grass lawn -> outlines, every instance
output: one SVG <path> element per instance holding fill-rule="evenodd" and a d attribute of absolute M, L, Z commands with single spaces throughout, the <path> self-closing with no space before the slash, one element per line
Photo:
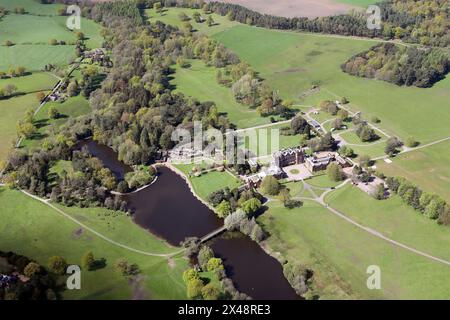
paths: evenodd
<path fill-rule="evenodd" d="M 323 174 L 317 175 L 313 177 L 310 179 L 306 180 L 307 183 L 314 187 L 323 188 L 328 188 L 335 187 L 342 183 L 342 181 L 337 182 L 331 181 L 325 171 Z"/>
<path fill-rule="evenodd" d="M 62 46 L 53 46 L 44 44 L 42 45 L 15 45 L 11 47 L 0 46 L 0 70 L 5 71 L 12 67 L 23 66 L 29 71 L 38 71 L 43 69 L 45 65 L 50 64 L 50 63 L 57 66 L 62 66 L 68 64 L 69 61 L 75 57 L 75 46 L 68 45 Z"/>
<path fill-rule="evenodd" d="M 429 147 L 401 155 L 393 159 L 393 163 L 388 164 L 383 161 L 376 162 L 378 169 L 389 176 L 401 176 L 406 178 L 428 192 L 435 192 L 445 199 L 450 202 L 450 141 L 446 141 Z"/>
<path fill-rule="evenodd" d="M 241 182 L 237 178 L 226 172 L 211 171 L 203 174 L 199 177 L 189 177 L 195 192 L 199 196 L 203 199 L 207 200 L 209 194 L 215 191 L 228 187 L 231 189 L 240 186 Z M 174 165 L 179 169 L 185 173 L 187 176 L 190 171 L 188 165 Z M 192 165 L 189 166 L 192 168 Z"/>
<path fill-rule="evenodd" d="M 106 258 L 106 267 L 95 271 L 82 271 L 82 290 L 64 291 L 62 296 L 66 299 L 130 299 L 142 289 L 145 293 L 147 298 L 158 299 L 185 299 L 185 287 L 182 280 L 182 272 L 187 266 L 187 261 L 181 258 L 177 258 L 169 265 L 167 259 L 147 256 L 131 252 L 119 247 L 114 246 L 86 230 L 80 230 L 80 226 L 62 216 L 54 210 L 16 191 L 7 190 L 3 188 L 0 192 L 0 201 L 2 208 L 2 218 L 3 222 L 0 226 L 0 250 L 6 251 L 10 250 L 37 260 L 41 264 L 46 265 L 48 258 L 54 255 L 62 255 L 70 264 L 80 264 L 81 256 L 88 251 L 92 251 L 97 259 Z M 137 226 L 130 219 L 123 216 L 115 216 L 112 212 L 101 209 L 84 209 L 64 208 L 84 223 L 94 226 L 105 235 L 120 242 L 146 250 L 166 253 L 174 250 Z M 113 267 L 115 261 L 122 257 L 131 263 L 135 263 L 140 267 L 142 277 L 137 289 L 133 289 L 125 278 L 118 274 Z"/>
<path fill-rule="evenodd" d="M 368 7 L 370 5 L 378 3 L 380 1 L 374 0 L 333 0 L 336 2 L 348 4 L 356 6 L 364 7 Z"/>
<path fill-rule="evenodd" d="M 239 128 L 246 128 L 270 123 L 270 119 L 261 117 L 255 110 L 250 108 L 235 101 L 231 88 L 219 85 L 216 80 L 216 68 L 206 66 L 201 60 L 190 60 L 191 68 L 181 68 L 176 66 L 176 72 L 174 78 L 171 82 L 172 85 L 176 86 L 176 90 L 183 93 L 188 96 L 191 96 L 203 102 L 211 101 L 215 102 L 219 112 L 227 115 L 231 123 L 235 124 Z"/>
<path fill-rule="evenodd" d="M 78 96 L 69 98 L 69 99 L 62 103 L 58 102 L 49 102 L 41 109 L 35 117 L 35 124 L 38 128 L 38 132 L 33 139 L 24 140 L 22 146 L 31 147 L 39 145 L 48 135 L 47 131 L 54 127 L 58 127 L 65 123 L 68 119 L 77 117 L 85 114 L 90 111 L 90 106 L 88 100 L 80 95 Z M 48 115 L 48 111 L 51 106 L 55 106 L 61 115 L 56 119 L 49 119 Z"/>
<path fill-rule="evenodd" d="M 43 72 L 38 72 L 15 78 L 0 79 L 0 88 L 4 87 L 9 84 L 14 84 L 17 88 L 17 92 L 21 94 L 26 93 L 32 93 L 40 91 L 51 90 L 55 84 L 58 80 L 57 78 L 49 73 Z"/>
<path fill-rule="evenodd" d="M 393 239 L 420 250 L 446 260 L 450 261 L 450 228 L 438 225 L 435 221 L 430 220 L 403 203 L 399 197 L 395 196 L 383 201 L 377 201 L 359 189 L 349 185 L 328 195 L 326 200 L 330 205 L 363 225 L 370 227 Z"/>
<path fill-rule="evenodd" d="M 35 94 L 27 94 L 4 100 L 0 100 L 0 110 L 1 114 L 0 121 L 0 135 L 1 139 L 0 150 L 0 160 L 4 160 L 11 149 L 13 145 L 17 138 L 16 129 L 17 122 L 22 119 L 28 109 L 36 107 L 37 103 L 36 99 Z"/>
<path fill-rule="evenodd" d="M 239 25 L 239 22 L 230 21 L 225 17 L 215 14 L 211 14 L 215 23 L 213 26 L 209 27 L 206 22 L 200 23 L 195 22 L 192 17 L 194 12 L 199 12 L 205 20 L 208 15 L 204 14 L 202 10 L 195 9 L 181 8 L 169 8 L 164 10 L 162 14 L 157 13 L 152 9 L 144 11 L 151 22 L 160 21 L 166 24 L 172 25 L 181 28 L 184 22 L 180 20 L 179 15 L 182 12 L 186 13 L 191 19 L 189 21 L 196 31 L 210 36 L 227 30 L 234 26 Z"/>
<path fill-rule="evenodd" d="M 245 147 L 250 148 L 255 137 L 257 145 L 251 148 L 252 151 L 259 156 L 264 156 L 269 155 L 279 150 L 287 148 L 299 146 L 300 140 L 300 135 L 285 135 L 281 134 L 281 129 L 286 127 L 290 128 L 290 123 L 286 123 L 282 124 L 276 124 L 272 126 L 263 128 L 253 129 L 247 130 L 241 133 L 245 136 Z M 278 141 L 276 140 L 278 136 Z"/>
<path fill-rule="evenodd" d="M 313 269 L 316 289 L 322 297 L 331 299 L 352 297 L 356 298 L 379 299 L 443 299 L 448 298 L 450 291 L 450 284 L 447 280 L 450 276 L 450 269 L 446 266 L 431 261 L 394 246 L 359 229 L 341 219 L 317 204 L 305 200 L 304 207 L 288 210 L 278 201 L 269 202 L 269 210 L 259 218 L 270 235 L 267 241 L 272 250 L 279 252 L 288 260 L 296 261 Z M 368 290 L 366 286 L 367 275 L 366 270 L 369 265 L 378 265 L 381 269 L 381 290 Z"/>
<path fill-rule="evenodd" d="M 56 15 L 59 9 L 65 6 L 61 4 L 46 4 L 44 5 L 35 0 L 16 0 L 12 1 L 10 0 L 0 0 L 0 6 L 3 7 L 9 11 L 13 11 L 17 7 L 24 7 L 27 13 L 39 15 Z"/>
<path fill-rule="evenodd" d="M 311 88 L 312 83 L 320 85 L 321 91 L 307 97 L 301 104 L 315 104 L 325 99 L 335 100 L 344 96 L 350 101 L 349 108 L 363 112 L 363 116 L 370 119 L 373 114 L 382 120 L 382 127 L 403 139 L 412 136 L 424 143 L 450 135 L 450 129 L 447 124 L 450 123 L 450 76 L 428 89 L 409 87 L 401 87 L 384 82 L 356 77 L 343 73 L 340 69 L 340 65 L 353 55 L 367 49 L 377 43 L 373 41 L 359 40 L 348 38 L 338 38 L 321 35 L 270 30 L 243 25 L 239 25 L 213 36 L 237 54 L 245 61 L 251 64 L 272 87 L 278 89 L 283 97 L 299 100 L 302 93 Z"/>

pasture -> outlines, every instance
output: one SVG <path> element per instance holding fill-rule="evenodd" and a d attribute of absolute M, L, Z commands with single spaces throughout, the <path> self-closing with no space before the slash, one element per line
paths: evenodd
<path fill-rule="evenodd" d="M 0 0 L 0 6 L 3 7 L 9 11 L 14 11 L 15 8 L 22 7 L 26 9 L 26 13 L 30 14 L 39 15 L 56 15 L 59 9 L 65 6 L 61 4 L 42 4 L 35 0 L 13 0 L 15 1 L 7 0 Z"/>
<path fill-rule="evenodd" d="M 348 298 L 381 299 L 444 299 L 450 294 L 450 283 L 446 280 L 450 275 L 450 269 L 446 266 L 429 260 L 394 246 L 359 229 L 331 213 L 321 206 L 306 200 L 303 207 L 291 210 L 287 209 L 278 201 L 271 201 L 267 212 L 258 218 L 270 235 L 266 243 L 272 251 L 280 252 L 288 261 L 294 261 L 314 269 L 314 290 L 324 299 Z M 378 265 L 382 271 L 382 290 L 369 290 L 366 285 L 367 275 L 366 270 L 369 265 Z"/>
<path fill-rule="evenodd" d="M 235 101 L 231 88 L 226 87 L 217 83 L 216 78 L 216 68 L 206 66 L 201 60 L 189 60 L 190 68 L 185 68 L 175 67 L 175 74 L 171 83 L 178 91 L 195 98 L 202 102 L 206 102 L 210 101 L 215 103 L 220 114 L 221 113 L 227 115 L 228 119 L 239 128 L 246 128 L 271 123 L 268 117 L 264 118 L 259 115 L 254 108 L 252 109 Z"/>
<path fill-rule="evenodd" d="M 204 14 L 202 10 L 193 9 L 185 8 L 169 8 L 164 10 L 160 13 L 156 13 L 154 9 L 149 9 L 145 11 L 146 15 L 149 19 L 150 22 L 160 21 L 166 24 L 172 25 L 182 29 L 184 22 L 179 19 L 179 14 L 183 12 L 190 18 L 189 23 L 193 26 L 195 31 L 210 36 L 227 30 L 239 24 L 238 22 L 230 21 L 225 17 L 215 14 L 210 14 L 215 22 L 210 28 L 206 22 L 198 23 L 194 21 L 192 17 L 194 12 L 199 12 L 205 20 L 208 15 Z"/>
<path fill-rule="evenodd" d="M 332 207 L 336 209 L 358 222 L 364 225 L 374 229 L 395 240 L 417 249 L 436 256 L 445 260 L 450 261 L 450 252 L 448 248 L 450 245 L 450 230 L 447 226 L 442 226 L 424 216 L 402 202 L 401 198 L 397 196 L 393 196 L 388 199 L 379 201 L 374 199 L 359 189 L 347 184 L 344 188 L 335 191 L 327 196 L 326 201 Z"/>
<path fill-rule="evenodd" d="M 424 143 L 450 136 L 450 119 L 450 76 L 430 88 L 401 87 L 385 82 L 355 77 L 341 72 L 340 65 L 353 55 L 369 48 L 377 43 L 376 41 L 347 38 L 324 35 L 277 31 L 240 25 L 212 36 L 240 56 L 241 59 L 251 64 L 272 87 L 278 89 L 284 98 L 290 98 L 306 105 L 315 105 L 325 99 L 334 100 L 345 97 L 350 101 L 349 108 L 355 111 L 362 111 L 364 117 L 368 119 L 372 116 L 378 116 L 382 121 L 381 127 L 390 133 L 405 139 L 411 135 Z M 313 84 L 319 85 L 320 91 L 303 96 L 302 94 L 310 89 Z"/>
<path fill-rule="evenodd" d="M 0 204 L 2 208 L 2 218 L 3 222 L 0 226 L 0 251 L 13 251 L 31 257 L 46 267 L 49 256 L 59 255 L 65 258 L 69 264 L 80 264 L 82 255 L 88 251 L 92 251 L 96 259 L 105 259 L 105 267 L 92 271 L 82 271 L 82 290 L 67 290 L 62 293 L 64 299 L 129 299 L 138 298 L 167 299 L 185 299 L 186 290 L 181 276 L 183 271 L 187 266 L 187 261 L 180 257 L 174 258 L 170 266 L 167 259 L 159 257 L 146 256 L 112 245 L 76 224 L 56 211 L 37 201 L 26 196 L 20 192 L 0 188 Z M 159 253 L 169 253 L 177 250 L 170 247 L 133 223 L 131 219 L 120 213 L 99 209 L 63 208 L 69 214 L 86 225 L 92 227 L 111 239 L 123 244 L 150 252 Z M 144 276 L 136 280 L 136 286 L 132 286 L 129 281 L 114 269 L 114 263 L 120 258 L 124 258 L 130 263 L 136 263 Z"/>
<path fill-rule="evenodd" d="M 31 139 L 24 140 L 21 146 L 30 147 L 38 146 L 48 135 L 48 130 L 56 129 L 65 123 L 71 118 L 75 118 L 81 115 L 87 114 L 90 110 L 90 106 L 88 100 L 80 95 L 75 97 L 72 97 L 62 103 L 58 102 L 50 102 L 45 104 L 35 116 L 35 124 L 38 130 L 35 136 Z M 52 107 L 58 108 L 59 116 L 55 119 L 50 119 L 48 116 L 48 110 Z"/>
<path fill-rule="evenodd" d="M 52 88 L 58 80 L 56 77 L 49 73 L 43 72 L 32 73 L 20 77 L 0 79 L 0 88 L 4 87 L 9 84 L 14 84 L 17 88 L 17 94 L 32 93 L 48 90 Z"/>
<path fill-rule="evenodd" d="M 388 164 L 383 161 L 378 161 L 377 166 L 379 170 L 389 176 L 401 176 L 406 178 L 420 187 L 425 191 L 437 193 L 448 202 L 450 202 L 450 141 L 446 141 L 435 145 L 398 156 L 393 159 L 393 163 Z"/>
<path fill-rule="evenodd" d="M 17 122 L 24 117 L 27 110 L 38 105 L 35 94 L 27 94 L 4 100 L 0 100 L 0 110 L 1 114 L 0 121 L 0 160 L 5 160 L 17 139 L 16 128 Z"/>

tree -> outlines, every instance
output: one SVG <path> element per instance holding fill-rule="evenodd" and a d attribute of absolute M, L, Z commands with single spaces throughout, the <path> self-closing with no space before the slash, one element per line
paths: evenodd
<path fill-rule="evenodd" d="M 153 4 L 153 9 L 154 9 L 156 13 L 161 13 L 162 9 L 162 5 L 161 2 L 157 2 Z"/>
<path fill-rule="evenodd" d="M 208 27 L 212 27 L 214 24 L 215 23 L 214 20 L 211 15 L 208 15 L 207 19 L 207 23 Z"/>
<path fill-rule="evenodd" d="M 419 144 L 419 142 L 412 137 L 410 137 L 406 139 L 405 144 L 406 146 L 410 148 L 414 148 L 418 146 Z"/>
<path fill-rule="evenodd" d="M 303 134 L 308 136 L 309 139 L 310 135 L 311 128 L 307 121 L 302 117 L 301 116 L 297 116 L 291 120 L 291 127 L 292 133 L 296 135 L 299 134 Z"/>
<path fill-rule="evenodd" d="M 90 251 L 88 252 L 86 252 L 82 257 L 81 264 L 82 268 L 87 270 L 89 271 L 93 269 L 95 265 L 95 261 L 93 253 Z"/>
<path fill-rule="evenodd" d="M 17 130 L 18 134 L 22 137 L 29 139 L 30 138 L 37 132 L 37 128 L 30 122 L 26 122 L 22 123 L 19 123 Z"/>
<path fill-rule="evenodd" d="M 256 198 L 251 198 L 243 203 L 242 206 L 243 211 L 249 216 L 250 216 L 257 212 L 261 207 L 261 205 L 262 205 L 260 200 Z"/>
<path fill-rule="evenodd" d="M 53 256 L 49 258 L 48 264 L 49 270 L 56 274 L 61 275 L 65 274 L 67 266 L 67 263 L 65 259 L 60 256 Z"/>
<path fill-rule="evenodd" d="M 49 42 L 50 45 L 57 45 L 58 43 L 59 42 L 55 39 L 50 39 Z"/>
<path fill-rule="evenodd" d="M 251 232 L 250 236 L 253 241 L 259 242 L 263 240 L 264 238 L 264 233 L 262 229 L 259 225 L 255 223 Z"/>
<path fill-rule="evenodd" d="M 224 270 L 224 267 L 221 259 L 219 258 L 211 258 L 207 263 L 207 271 L 213 272 L 214 271 L 220 270 Z"/>
<path fill-rule="evenodd" d="M 214 257 L 214 253 L 210 247 L 205 245 L 206 246 L 202 246 L 198 254 L 198 257 L 197 257 L 199 265 L 201 266 L 202 270 L 207 270 L 207 264 L 210 259 Z"/>
<path fill-rule="evenodd" d="M 349 116 L 349 115 L 348 111 L 344 109 L 340 109 L 337 113 L 337 117 L 339 118 L 343 121 L 344 121 L 348 120 Z"/>
<path fill-rule="evenodd" d="M 377 185 L 376 189 L 373 195 L 374 198 L 378 200 L 381 200 L 385 198 L 385 187 L 383 183 L 379 183 L 381 184 Z"/>
<path fill-rule="evenodd" d="M 184 12 L 180 12 L 178 16 L 181 21 L 186 22 L 190 20 L 189 16 Z"/>
<path fill-rule="evenodd" d="M 16 92 L 17 91 L 17 87 L 13 84 L 7 84 L 3 89 L 4 95 L 8 97 L 13 95 L 15 91 Z"/>
<path fill-rule="evenodd" d="M 355 156 L 354 151 L 353 149 L 345 145 L 341 146 L 343 147 L 340 147 L 338 152 L 343 156 L 348 157 L 350 158 Z"/>
<path fill-rule="evenodd" d="M 203 282 L 202 280 L 198 278 L 193 278 L 195 279 L 191 279 L 187 284 L 187 295 L 189 299 L 193 299 L 198 298 L 202 296 L 202 290 L 204 286 Z"/>
<path fill-rule="evenodd" d="M 205 285 L 202 290 L 202 296 L 204 300 L 218 300 L 221 294 L 220 290 L 217 287 L 217 286 L 212 283 L 208 283 L 210 284 Z"/>
<path fill-rule="evenodd" d="M 75 81 L 70 82 L 67 88 L 67 94 L 71 97 L 76 96 L 79 92 L 79 88 L 78 84 L 75 79 Z"/>
<path fill-rule="evenodd" d="M 24 269 L 24 275 L 28 277 L 28 278 L 32 278 L 34 276 L 38 274 L 42 271 L 40 265 L 34 262 L 31 262 L 27 264 L 27 265 Z"/>
<path fill-rule="evenodd" d="M 281 202 L 282 201 L 285 207 L 290 200 L 291 200 L 291 196 L 290 191 L 288 188 L 284 188 L 282 189 L 281 189 L 278 196 Z"/>
<path fill-rule="evenodd" d="M 116 261 L 114 266 L 117 272 L 118 271 L 121 275 L 125 276 L 129 276 L 136 275 L 139 273 L 139 269 L 137 265 L 128 263 L 124 258 L 121 258 Z"/>
<path fill-rule="evenodd" d="M 239 228 L 241 223 L 243 220 L 247 220 L 247 216 L 245 212 L 243 210 L 239 209 L 237 211 L 231 214 L 225 218 L 224 224 L 228 231 L 233 231 Z"/>
<path fill-rule="evenodd" d="M 224 200 L 217 206 L 216 210 L 217 214 L 220 218 L 224 218 L 231 214 L 232 210 L 231 206 L 229 201 Z"/>
<path fill-rule="evenodd" d="M 280 185 L 278 181 L 275 177 L 271 176 L 266 176 L 263 180 L 261 184 L 261 189 L 264 194 L 271 195 L 273 196 L 278 195 L 280 189 Z"/>
<path fill-rule="evenodd" d="M 359 163 L 361 167 L 367 167 L 371 164 L 371 160 L 370 156 L 366 155 L 361 155 L 359 158 Z"/>
<path fill-rule="evenodd" d="M 333 120 L 332 124 L 332 128 L 336 130 L 338 130 L 342 128 L 343 124 L 343 120 L 339 118 L 335 118 L 337 119 Z"/>
<path fill-rule="evenodd" d="M 327 174 L 330 180 L 336 182 L 342 181 L 344 177 L 344 173 L 343 173 L 341 168 L 338 164 L 333 162 L 334 163 L 330 163 L 327 168 Z"/>
<path fill-rule="evenodd" d="M 54 119 L 58 118 L 59 114 L 59 113 L 58 109 L 54 106 L 51 106 L 48 110 L 48 115 L 50 119 Z"/>
<path fill-rule="evenodd" d="M 201 14 L 197 11 L 193 13 L 193 18 L 196 23 L 200 23 L 202 21 Z"/>
<path fill-rule="evenodd" d="M 195 270 L 191 268 L 192 269 L 188 269 L 183 272 L 183 280 L 186 284 L 190 282 L 191 280 L 195 279 L 199 279 L 200 277 L 199 273 Z"/>
<path fill-rule="evenodd" d="M 41 91 L 36 93 L 36 98 L 39 102 L 40 103 L 45 99 L 46 95 L 44 92 Z"/>

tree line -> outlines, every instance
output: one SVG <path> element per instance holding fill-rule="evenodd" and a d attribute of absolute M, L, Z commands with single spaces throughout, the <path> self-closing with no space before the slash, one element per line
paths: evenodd
<path fill-rule="evenodd" d="M 354 56 L 344 63 L 341 67 L 344 72 L 360 77 L 373 78 L 393 83 L 402 86 L 430 87 L 435 83 L 443 79 L 450 70 L 450 62 L 447 54 L 439 49 L 420 49 L 413 47 L 405 47 L 397 46 L 391 43 L 383 43 L 375 46 L 368 50 Z"/>

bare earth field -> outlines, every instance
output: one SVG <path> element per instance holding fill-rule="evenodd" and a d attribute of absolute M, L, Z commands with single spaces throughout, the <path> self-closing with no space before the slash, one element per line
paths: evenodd
<path fill-rule="evenodd" d="M 351 5 L 340 3 L 333 0 L 275 0 L 277 1 L 269 0 L 228 0 L 223 2 L 238 4 L 259 12 L 278 16 L 291 17 L 310 17 L 310 18 L 327 16 L 346 13 L 353 9 L 361 9 Z"/>

